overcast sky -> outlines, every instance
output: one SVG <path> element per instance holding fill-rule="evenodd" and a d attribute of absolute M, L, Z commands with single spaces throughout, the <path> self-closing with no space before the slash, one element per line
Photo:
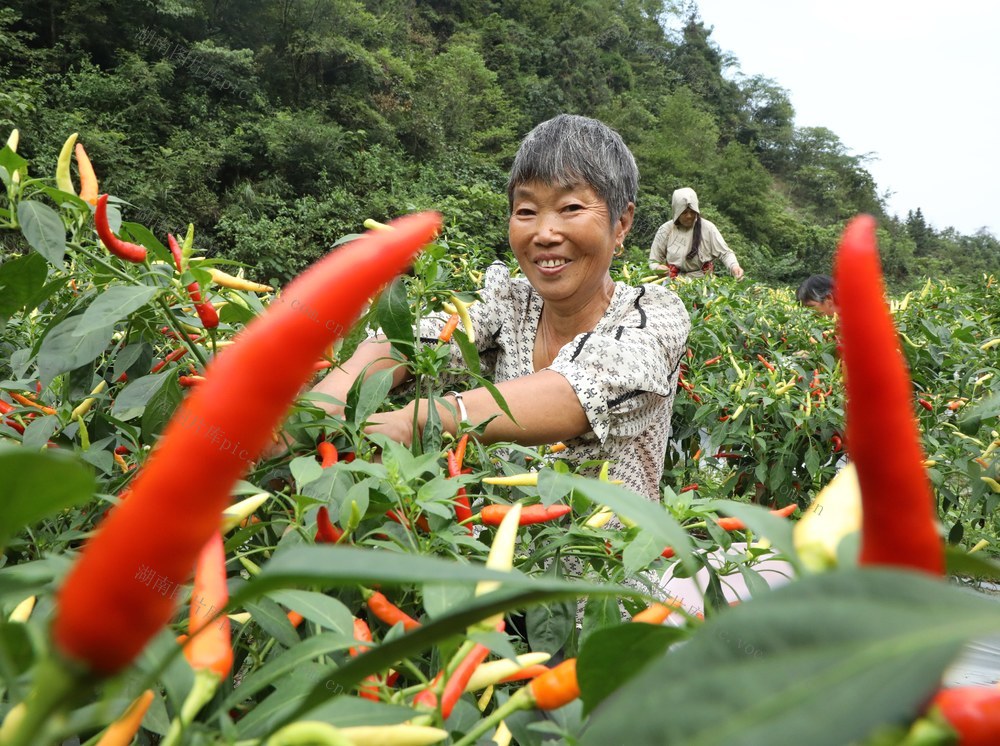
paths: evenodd
<path fill-rule="evenodd" d="M 916 0 L 697 0 L 703 22 L 714 29 L 710 39 L 738 59 L 742 74 L 767 76 L 788 92 L 795 111 L 795 126 L 823 126 L 833 131 L 854 155 L 870 153 L 876 158 L 866 164 L 882 194 L 889 190 L 888 210 L 904 219 L 908 210 L 920 207 L 927 221 L 939 231 L 950 226 L 967 235 L 984 227 L 1000 237 L 1000 0 L 953 0 L 947 3 Z"/>

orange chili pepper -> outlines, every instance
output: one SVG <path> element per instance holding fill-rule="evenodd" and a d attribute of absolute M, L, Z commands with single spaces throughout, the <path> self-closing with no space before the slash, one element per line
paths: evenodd
<path fill-rule="evenodd" d="M 422 625 L 389 601 L 382 592 L 365 590 L 363 592 L 368 607 L 377 618 L 388 625 L 393 626 L 398 623 L 402 624 L 405 631 L 409 631 Z"/>
<path fill-rule="evenodd" d="M 317 445 L 317 451 L 321 459 L 321 467 L 325 469 L 337 463 L 338 461 L 338 452 L 336 448 L 332 443 L 325 441 L 320 441 Z"/>
<path fill-rule="evenodd" d="M 47 415 L 53 415 L 57 413 L 56 409 L 43 405 L 42 405 L 31 399 L 15 392 L 10 392 L 11 398 L 23 405 L 37 409 Z"/>
<path fill-rule="evenodd" d="M 757 359 L 764 365 L 767 370 L 772 372 L 775 370 L 775 366 L 765 359 L 761 354 L 757 354 Z"/>
<path fill-rule="evenodd" d="M 148 688 L 132 702 L 122 715 L 107 728 L 95 746 L 129 746 L 138 731 L 145 716 L 154 698 L 154 692 Z"/>
<path fill-rule="evenodd" d="M 448 342 L 451 340 L 453 333 L 457 327 L 460 320 L 459 314 L 455 313 L 450 316 L 439 335 L 439 340 L 443 342 Z"/>
<path fill-rule="evenodd" d="M 660 624 L 673 612 L 674 608 L 665 604 L 654 602 L 644 610 L 636 614 L 632 618 L 632 622 L 637 623 Z"/>
<path fill-rule="evenodd" d="M 225 614 L 213 620 L 212 615 L 223 608 L 228 601 L 228 595 L 224 547 L 221 533 L 216 531 L 200 553 L 195 572 L 189 619 L 189 639 L 184 647 L 185 657 L 194 670 L 208 669 L 223 679 L 230 673 L 233 661 L 230 620 Z M 207 602 L 209 609 L 203 609 Z"/>
<path fill-rule="evenodd" d="M 573 701 L 579 697 L 580 691 L 576 673 L 576 658 L 570 658 L 543 674 L 532 680 L 526 688 L 535 707 L 541 710 L 550 710 L 559 708 Z"/>
<path fill-rule="evenodd" d="M 378 689 L 381 681 L 377 674 L 372 674 L 366 677 L 364 681 L 369 683 L 362 683 L 359 687 L 359 695 L 363 698 L 373 701 L 379 701 Z M 365 642 L 372 642 L 373 639 L 371 631 L 367 623 L 362 619 L 354 617 L 354 635 L 355 639 Z M 349 656 L 354 657 L 368 650 L 368 646 L 357 646 L 349 648 Z"/>
<path fill-rule="evenodd" d="M 742 530 L 746 528 L 744 523 L 739 519 L 730 517 L 728 518 L 720 518 L 717 522 L 720 527 L 727 531 Z M 797 504 L 793 503 L 780 509 L 770 511 L 772 515 L 783 517 L 788 517 L 797 509 Z"/>

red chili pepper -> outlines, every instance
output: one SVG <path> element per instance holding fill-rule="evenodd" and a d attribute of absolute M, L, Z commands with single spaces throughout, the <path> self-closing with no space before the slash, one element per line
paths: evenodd
<path fill-rule="evenodd" d="M 233 655 L 229 617 L 223 614 L 213 618 L 228 602 L 227 576 L 225 566 L 225 550 L 220 532 L 216 531 L 203 548 L 198 558 L 190 607 L 189 628 L 189 638 L 184 647 L 184 655 L 194 670 L 209 669 L 224 679 L 232 669 Z"/>
<path fill-rule="evenodd" d="M 126 455 L 132 452 L 130 450 L 126 445 L 120 445 L 114 449 L 114 454 L 119 455 Z"/>
<path fill-rule="evenodd" d="M 445 720 L 449 717 L 455 704 L 462 694 L 476 668 L 486 659 L 490 651 L 486 646 L 477 643 L 467 655 L 460 662 L 447 681 L 443 690 L 441 698 L 441 715 Z"/>
<path fill-rule="evenodd" d="M 700 404 L 702 401 L 701 397 L 697 394 L 693 392 L 689 394 L 691 399 L 696 403 Z"/>
<path fill-rule="evenodd" d="M 443 342 L 449 342 L 460 320 L 459 314 L 451 314 L 445 325 L 439 335 L 439 340 Z"/>
<path fill-rule="evenodd" d="M 571 512 L 571 507 L 566 505 L 553 505 L 549 506 L 537 505 L 530 505 L 522 508 L 519 525 L 523 526 L 545 522 L 557 519 Z M 486 505 L 479 514 L 480 518 L 483 525 L 498 526 L 503 519 L 513 506 L 507 505 Z"/>
<path fill-rule="evenodd" d="M 321 506 L 317 513 L 317 530 L 314 539 L 315 543 L 337 543 L 343 535 L 343 530 L 333 524 L 329 516 L 329 512 L 326 506 Z"/>
<path fill-rule="evenodd" d="M 337 463 L 338 461 L 338 452 L 336 448 L 332 443 L 325 441 L 320 441 L 317 445 L 317 451 L 321 459 L 321 467 L 325 469 Z"/>
<path fill-rule="evenodd" d="M 205 381 L 204 377 L 199 375 L 187 376 L 182 375 L 178 377 L 179 384 L 183 387 L 193 387 Z"/>
<path fill-rule="evenodd" d="M 847 440 L 849 455 L 856 466 L 863 504 L 860 563 L 911 567 L 939 576 L 944 572 L 943 549 L 937 532 L 935 500 L 923 462 L 924 456 L 912 407 L 912 388 L 891 315 L 887 307 L 875 235 L 875 219 L 861 215 L 847 224 L 836 254 L 834 284 L 837 289 L 841 348 L 845 368 Z"/>
<path fill-rule="evenodd" d="M 720 355 L 709 359 L 704 362 L 704 366 L 707 367 L 719 362 L 723 357 Z"/>
<path fill-rule="evenodd" d="M 820 375 L 818 369 L 814 369 L 813 378 L 809 385 L 809 388 L 812 389 L 818 388 L 821 384 L 820 383 Z"/>
<path fill-rule="evenodd" d="M 120 239 L 111 231 L 107 215 L 107 206 L 108 194 L 99 195 L 94 215 L 95 227 L 100 239 L 111 253 L 121 259 L 134 263 L 141 263 L 145 261 L 147 252 L 146 248 Z"/>
<path fill-rule="evenodd" d="M 976 687 L 969 686 L 941 690 L 932 700 L 932 707 L 937 708 L 945 719 L 958 734 L 960 746 L 995 746 L 1000 740 L 1000 689 L 986 686 Z"/>
<path fill-rule="evenodd" d="M 327 360 L 321 360 L 314 363 L 313 368 L 313 372 L 318 372 L 332 367 L 332 363 Z"/>
<path fill-rule="evenodd" d="M 413 699 L 413 706 L 436 710 L 438 705 L 438 698 L 436 693 L 436 689 L 444 675 L 444 671 L 440 671 L 427 687 L 420 691 Z"/>
<path fill-rule="evenodd" d="M 765 359 L 761 354 L 757 354 L 757 359 L 764 365 L 767 370 L 772 372 L 775 370 L 775 366 Z"/>
<path fill-rule="evenodd" d="M 217 310 L 209 300 L 202 300 L 200 290 L 197 282 L 192 282 L 187 286 L 187 290 L 194 306 L 196 312 L 203 325 L 206 329 L 215 329 L 219 324 L 219 318 Z M 182 250 L 172 233 L 168 233 L 168 243 L 179 272 L 183 272 L 183 255 Z"/>
<path fill-rule="evenodd" d="M 686 493 L 684 492 L 694 491 L 699 489 L 699 483 L 693 483 L 688 485 L 687 485 L 680 489 L 678 494 Z"/>
<path fill-rule="evenodd" d="M 932 403 L 925 399 L 921 398 L 917 401 L 922 407 L 928 411 L 933 411 L 934 408 Z"/>
<path fill-rule="evenodd" d="M 833 452 L 840 452 L 842 449 L 842 440 L 840 436 L 835 434 L 831 436 L 831 442 L 833 446 Z"/>
<path fill-rule="evenodd" d="M 156 363 L 151 369 L 151 373 L 157 373 L 167 365 L 178 360 L 187 353 L 188 349 L 186 348 L 177 348 L 166 355 L 164 359 Z"/>
<path fill-rule="evenodd" d="M 456 518 L 460 523 L 472 517 L 472 512 L 470 502 L 464 487 L 460 487 L 455 498 L 455 512 Z M 451 478 L 461 475 L 462 471 L 456 452 L 447 451 L 447 460 L 449 476 Z M 467 523 L 466 526 L 469 534 L 473 533 L 472 525 Z M 463 440 L 467 439 L 467 436 L 463 436 Z"/>
<path fill-rule="evenodd" d="M 409 529 L 410 524 L 407 518 L 403 515 L 394 510 L 389 510 L 384 514 L 393 521 Z M 426 516 L 420 515 L 417 519 L 416 524 L 420 529 L 426 532 L 430 532 L 430 527 Z M 345 457 L 345 462 L 350 462 L 346 459 Z"/>
<path fill-rule="evenodd" d="M 377 675 L 371 674 L 364 679 L 366 683 L 362 683 L 359 687 L 359 695 L 363 698 L 373 701 L 379 701 L 380 699 L 378 692 L 381 680 Z M 372 642 L 373 639 L 371 631 L 367 623 L 363 620 L 359 618 L 354 618 L 354 635 L 355 639 L 365 642 Z M 349 656 L 354 657 L 368 650 L 368 646 L 357 646 L 349 648 Z"/>
<path fill-rule="evenodd" d="M 719 416 L 718 421 L 723 422 L 728 421 L 726 420 L 730 419 L 730 415 L 726 414 L 728 415 Z"/>
<path fill-rule="evenodd" d="M 744 454 L 729 452 L 723 452 L 721 451 L 714 454 L 713 458 L 742 458 Z"/>
<path fill-rule="evenodd" d="M 366 596 L 366 605 L 378 619 L 388 625 L 393 626 L 398 623 L 402 624 L 405 631 L 409 631 L 422 625 L 389 601 L 383 593 L 376 591 L 362 591 Z"/>
<path fill-rule="evenodd" d="M 174 614 L 175 601 L 157 587 L 157 582 L 182 583 L 188 578 L 203 545 L 218 528 L 221 513 L 229 504 L 232 487 L 271 441 L 271 435 L 310 376 L 313 363 L 331 343 L 349 329 L 373 293 L 411 263 L 415 253 L 437 233 L 441 218 L 434 213 L 406 217 L 394 222 L 395 230 L 369 234 L 332 252 L 285 288 L 283 296 L 288 302 L 271 304 L 265 312 L 248 323 L 235 344 L 210 360 L 205 383 L 194 388 L 181 403 L 133 485 L 133 495 L 113 511 L 84 548 L 58 593 L 53 630 L 56 648 L 67 657 L 84 662 L 94 670 L 109 675 L 128 665 Z M 267 371 L 267 395 L 262 397 L 260 371 Z"/>

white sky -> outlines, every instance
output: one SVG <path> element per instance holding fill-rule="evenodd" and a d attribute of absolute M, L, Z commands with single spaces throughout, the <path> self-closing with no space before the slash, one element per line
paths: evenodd
<path fill-rule="evenodd" d="M 866 166 L 875 179 L 881 195 L 889 190 L 888 211 L 905 219 L 908 210 L 921 208 L 926 220 L 939 231 L 949 226 L 968 236 L 983 227 L 1000 237 L 1000 0 L 952 0 L 946 3 L 914 0 L 696 0 L 704 23 L 713 29 L 710 39 L 737 58 L 743 75 L 764 75 L 786 90 L 795 109 L 795 126 L 823 126 L 833 131 L 853 155 L 873 154 Z"/>

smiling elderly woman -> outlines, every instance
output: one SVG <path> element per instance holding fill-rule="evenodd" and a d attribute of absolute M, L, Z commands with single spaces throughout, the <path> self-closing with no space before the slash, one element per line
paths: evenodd
<path fill-rule="evenodd" d="M 690 325 L 688 315 L 677 295 L 657 285 L 631 286 L 611 280 L 610 262 L 632 227 L 639 176 L 633 156 L 618 134 L 597 120 L 564 114 L 538 125 L 522 141 L 509 178 L 509 242 L 524 278 L 512 278 L 505 264 L 495 263 L 486 271 L 480 301 L 469 308 L 485 376 L 492 377 L 515 419 L 506 416 L 485 387 L 464 392 L 461 403 L 447 395 L 438 408 L 444 428 L 453 433 L 458 425 L 455 412 L 463 412 L 473 424 L 492 418 L 480 439 L 486 442 L 508 441 L 530 446 L 564 441 L 569 450 L 563 455 L 573 461 L 611 460 L 611 477 L 652 500 L 658 500 L 677 377 Z M 360 345 L 355 355 L 314 389 L 342 399 L 357 375 L 396 365 L 388 356 L 389 343 L 376 337 Z M 418 400 L 401 409 L 373 416 L 368 432 L 384 434 L 401 443 L 413 440 L 413 406 L 418 406 L 418 428 L 426 421 L 427 400 Z M 419 336 L 435 339 L 445 319 L 433 317 L 423 320 Z M 452 342 L 452 365 L 463 366 L 458 344 Z M 404 382 L 405 370 L 396 367 L 394 385 Z"/>

